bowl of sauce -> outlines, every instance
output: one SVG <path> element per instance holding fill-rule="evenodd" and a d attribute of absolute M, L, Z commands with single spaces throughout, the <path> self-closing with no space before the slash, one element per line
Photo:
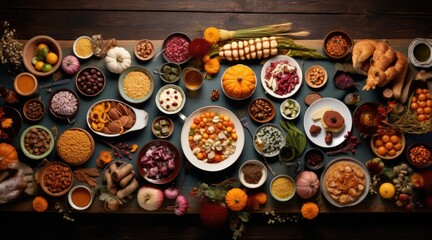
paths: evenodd
<path fill-rule="evenodd" d="M 92 191 L 88 186 L 84 185 L 76 185 L 69 191 L 68 198 L 69 203 L 71 207 L 77 210 L 84 210 L 88 208 L 92 203 L 93 199 L 93 195 Z"/>
<path fill-rule="evenodd" d="M 37 80 L 35 76 L 32 74 L 28 72 L 22 72 L 15 77 L 14 82 L 14 88 L 17 93 L 22 96 L 26 97 L 31 96 L 36 94 L 39 85 Z"/>

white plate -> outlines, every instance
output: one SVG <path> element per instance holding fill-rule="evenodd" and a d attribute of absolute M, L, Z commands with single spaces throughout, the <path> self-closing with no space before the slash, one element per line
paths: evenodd
<path fill-rule="evenodd" d="M 284 99 L 289 97 L 293 95 L 298 91 L 302 84 L 302 77 L 303 79 L 302 73 L 302 69 L 301 69 L 299 64 L 292 58 L 288 56 L 282 55 L 278 55 L 268 60 L 264 65 L 261 71 L 261 82 L 265 92 L 273 96 L 274 97 Z M 289 64 L 297 69 L 297 74 L 299 77 L 299 82 L 291 92 L 284 95 L 280 95 L 276 93 L 267 86 L 265 77 L 266 69 L 272 62 L 280 61 L 282 60 L 288 60 Z"/>
<path fill-rule="evenodd" d="M 352 127 L 352 118 L 351 113 L 347 106 L 342 102 L 336 99 L 332 98 L 323 98 L 316 101 L 308 107 L 305 113 L 304 118 L 304 130 L 306 134 L 310 141 L 317 145 L 321 147 L 328 148 L 335 147 L 341 144 L 346 138 L 343 136 L 349 131 L 351 131 Z M 325 107 L 331 107 L 332 110 L 337 111 L 344 117 L 345 123 L 344 127 L 341 131 L 337 133 L 333 133 L 333 139 L 331 144 L 325 143 L 325 132 L 321 123 L 320 120 L 314 121 L 312 119 L 312 114 Z M 312 136 L 309 130 L 313 124 L 320 126 L 322 129 L 320 133 L 316 135 Z"/>
<path fill-rule="evenodd" d="M 207 106 L 196 110 L 186 119 L 182 128 L 181 135 L 181 146 L 184 153 L 186 157 L 192 165 L 200 169 L 205 171 L 214 172 L 222 170 L 227 168 L 237 161 L 241 154 L 243 150 L 245 140 L 243 127 L 240 121 L 234 113 L 225 108 L 218 106 Z M 207 163 L 196 158 L 191 149 L 189 145 L 189 127 L 193 121 L 195 117 L 200 115 L 204 112 L 209 112 L 213 112 L 222 113 L 230 118 L 233 123 L 238 136 L 237 141 L 236 148 L 233 154 L 226 159 L 218 163 Z"/>

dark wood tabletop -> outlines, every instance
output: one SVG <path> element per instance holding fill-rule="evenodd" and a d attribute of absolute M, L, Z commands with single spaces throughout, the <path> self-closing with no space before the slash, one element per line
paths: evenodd
<path fill-rule="evenodd" d="M 259 1 L 236 1 L 226 0 L 216 1 L 151 1 L 136 0 L 116 1 L 110 0 L 40 1 L 18 0 L 16 1 L 1 1 L 0 6 L 0 21 L 6 20 L 16 29 L 19 39 L 26 40 L 38 35 L 49 35 L 70 47 L 70 41 L 82 35 L 102 34 L 103 38 L 115 38 L 119 40 L 134 40 L 144 38 L 158 40 L 165 38 L 169 33 L 179 31 L 187 33 L 192 37 L 200 36 L 206 27 L 211 26 L 232 30 L 276 23 L 293 22 L 293 31 L 310 31 L 309 37 L 295 38 L 301 40 L 321 40 L 332 29 L 342 29 L 350 33 L 354 39 L 392 39 L 396 42 L 405 44 L 415 38 L 432 38 L 432 1 L 404 1 L 399 3 L 392 1 L 285 1 L 281 0 Z M 13 231 L 6 231 L 6 236 L 15 239 L 22 239 L 31 237 L 52 238 L 60 237 L 88 239 L 100 238 L 115 239 L 131 239 L 147 237 L 158 239 L 171 239 L 175 238 L 188 239 L 230 239 L 232 234 L 229 228 L 214 230 L 210 230 L 203 227 L 197 214 L 189 214 L 180 218 L 171 214 L 138 214 L 131 208 L 115 215 L 101 210 L 99 214 L 82 212 L 76 215 L 76 222 L 63 221 L 60 215 L 52 212 L 45 214 L 35 213 L 18 204 L 13 212 L 3 212 L 0 221 L 6 229 L 15 225 L 24 226 L 29 230 Z M 333 212 L 325 211 L 314 221 L 295 220 L 292 213 L 286 213 L 293 222 L 271 225 L 267 223 L 269 217 L 263 213 L 254 215 L 241 239 L 344 239 L 348 238 L 361 239 L 369 238 L 394 239 L 432 239 L 432 234 L 426 221 L 419 221 L 423 217 L 430 217 L 430 211 L 419 211 L 411 212 L 391 207 L 388 212 L 375 200 L 367 200 L 367 213 L 360 208 Z"/>

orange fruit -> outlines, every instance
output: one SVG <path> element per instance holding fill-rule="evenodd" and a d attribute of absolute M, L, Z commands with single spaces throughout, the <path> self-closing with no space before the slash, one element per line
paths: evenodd
<path fill-rule="evenodd" d="M 374 143 L 375 147 L 379 147 L 384 145 L 383 141 L 380 139 L 375 139 Z"/>
<path fill-rule="evenodd" d="M 384 143 L 388 143 L 390 140 L 390 138 L 388 134 L 384 134 L 381 138 L 381 139 Z"/>
<path fill-rule="evenodd" d="M 386 199 L 390 199 L 394 197 L 396 190 L 395 186 L 391 183 L 390 182 L 386 182 L 382 184 L 381 184 L 379 188 L 379 192 L 380 196 Z"/>
<path fill-rule="evenodd" d="M 387 154 L 388 156 L 392 157 L 396 155 L 396 150 L 394 149 L 392 149 L 388 151 Z"/>
<path fill-rule="evenodd" d="M 426 94 L 422 93 L 418 95 L 418 100 L 421 101 L 425 101 L 427 97 L 426 98 Z"/>
<path fill-rule="evenodd" d="M 393 148 L 393 145 L 395 145 L 391 142 L 388 142 L 384 145 L 385 149 L 390 150 L 394 149 Z"/>
<path fill-rule="evenodd" d="M 38 43 L 37 49 L 39 50 L 43 50 L 45 47 L 48 51 L 49 49 L 49 47 L 44 43 L 40 43 L 39 45 Z"/>
<path fill-rule="evenodd" d="M 46 57 L 47 64 L 48 63 L 53 65 L 57 63 L 58 59 L 58 58 L 57 54 L 53 53 L 54 52 L 49 52 Z"/>
<path fill-rule="evenodd" d="M 41 71 L 42 67 L 44 64 L 44 62 L 40 61 L 38 61 L 34 66 L 37 71 Z"/>
<path fill-rule="evenodd" d="M 410 108 L 413 110 L 417 110 L 419 108 L 419 104 L 417 102 L 413 102 L 412 104 L 411 102 Z"/>
<path fill-rule="evenodd" d="M 400 151 L 402 148 L 402 143 L 399 142 L 399 143 L 394 144 L 393 149 L 397 151 Z"/>
<path fill-rule="evenodd" d="M 390 138 L 390 142 L 394 144 L 395 144 L 399 143 L 400 139 L 397 135 L 392 135 Z"/>
<path fill-rule="evenodd" d="M 387 152 L 386 148 L 383 146 L 379 147 L 378 147 L 377 151 L 378 155 L 385 156 Z"/>

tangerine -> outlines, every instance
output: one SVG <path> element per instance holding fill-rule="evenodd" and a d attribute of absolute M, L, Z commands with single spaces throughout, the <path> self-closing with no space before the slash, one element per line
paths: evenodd
<path fill-rule="evenodd" d="M 35 62 L 37 63 L 34 65 L 36 70 L 39 71 L 41 71 L 42 68 L 44 64 L 45 63 L 41 61 L 37 61 L 39 62 Z"/>
<path fill-rule="evenodd" d="M 383 141 L 380 139 L 375 139 L 374 143 L 375 147 L 379 147 L 384 145 Z"/>
<path fill-rule="evenodd" d="M 400 139 L 397 135 L 392 135 L 390 138 L 390 142 L 394 144 L 395 144 L 399 143 Z"/>
<path fill-rule="evenodd" d="M 394 149 L 392 149 L 388 151 L 387 154 L 388 156 L 392 157 L 396 155 L 396 150 Z"/>
<path fill-rule="evenodd" d="M 377 151 L 378 155 L 385 156 L 387 152 L 386 148 L 383 146 L 379 147 L 378 146 Z"/>
<path fill-rule="evenodd" d="M 381 138 L 381 139 L 383 142 L 384 143 L 388 143 L 390 140 L 390 138 L 388 134 L 384 134 Z"/>
<path fill-rule="evenodd" d="M 58 59 L 58 58 L 57 54 L 53 53 L 54 52 L 49 52 L 46 57 L 46 62 L 53 65 L 57 63 Z"/>
<path fill-rule="evenodd" d="M 388 142 L 384 145 L 385 147 L 385 149 L 390 150 L 392 150 L 394 145 L 392 142 Z"/>
<path fill-rule="evenodd" d="M 380 196 L 386 199 L 390 199 L 394 197 L 396 190 L 395 186 L 391 183 L 390 182 L 386 182 L 382 184 L 381 184 L 379 188 L 379 192 Z"/>
<path fill-rule="evenodd" d="M 402 143 L 399 142 L 399 143 L 394 144 L 393 149 L 397 151 L 400 151 L 402 148 Z"/>

